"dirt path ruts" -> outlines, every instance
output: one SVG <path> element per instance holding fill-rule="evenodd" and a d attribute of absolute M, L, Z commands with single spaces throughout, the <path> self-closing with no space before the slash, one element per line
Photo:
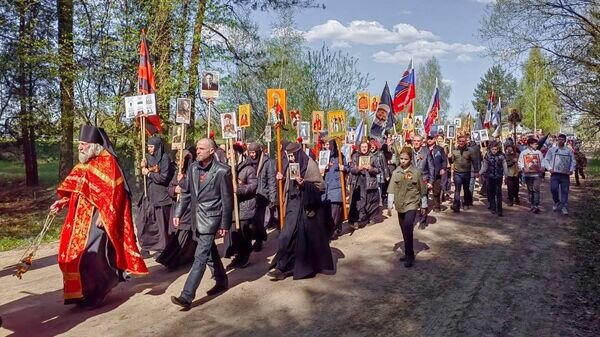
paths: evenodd
<path fill-rule="evenodd" d="M 0 335 L 29 336 L 63 335 L 76 336 L 280 336 L 567 336 L 561 305 L 570 281 L 567 277 L 572 265 L 567 250 L 569 220 L 552 212 L 548 182 L 542 184 L 543 214 L 530 214 L 526 206 L 506 207 L 503 219 L 490 214 L 480 201 L 466 213 L 454 214 L 449 211 L 431 215 L 427 228 L 415 230 L 417 262 L 413 269 L 405 269 L 398 261 L 402 240 L 396 217 L 345 236 L 332 244 L 337 269 L 334 275 L 320 275 L 310 280 L 271 282 L 264 276 L 268 263 L 276 248 L 274 232 L 264 251 L 251 257 L 252 266 L 229 273 L 231 290 L 217 297 L 205 297 L 204 292 L 213 285 L 207 274 L 198 291 L 197 306 L 188 312 L 181 312 L 169 302 L 169 295 L 177 295 L 183 285 L 187 271 L 170 273 L 151 262 L 151 275 L 119 286 L 107 297 L 105 305 L 97 310 L 83 310 L 62 304 L 61 289 L 62 279 L 55 261 L 56 244 L 44 246 L 36 268 L 17 281 L 8 270 L 0 272 L 0 314 L 5 319 Z M 0 253 L 0 267 L 16 262 L 19 252 Z M 578 198 L 582 190 L 573 190 L 571 198 Z"/>

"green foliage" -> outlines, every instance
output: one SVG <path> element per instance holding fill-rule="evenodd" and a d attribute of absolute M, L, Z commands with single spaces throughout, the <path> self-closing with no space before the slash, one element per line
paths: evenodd
<path fill-rule="evenodd" d="M 481 79 L 473 93 L 474 99 L 471 104 L 477 113 L 472 113 L 472 116 L 479 116 L 485 113 L 489 95 L 493 88 L 496 97 L 501 99 L 502 109 L 501 115 L 504 123 L 506 123 L 509 109 L 514 103 L 518 87 L 517 81 L 513 75 L 505 70 L 499 65 L 493 65 Z"/>
<path fill-rule="evenodd" d="M 558 132 L 561 109 L 558 94 L 552 84 L 554 76 L 554 71 L 539 49 L 535 48 L 531 50 L 530 55 L 523 68 L 523 75 L 519 87 L 519 92 L 517 100 L 517 106 L 521 110 L 523 117 L 522 124 L 533 131 L 534 125 L 544 133 L 553 133 Z"/>
<path fill-rule="evenodd" d="M 416 72 L 416 84 L 418 89 L 416 93 L 415 106 L 415 114 L 422 114 L 425 118 L 436 84 L 436 78 L 438 85 L 441 109 L 438 119 L 439 123 L 445 123 L 447 116 L 447 112 L 450 108 L 449 100 L 451 92 L 451 85 L 443 82 L 443 77 L 439 61 L 435 56 L 430 58 L 423 64 L 420 64 Z"/>

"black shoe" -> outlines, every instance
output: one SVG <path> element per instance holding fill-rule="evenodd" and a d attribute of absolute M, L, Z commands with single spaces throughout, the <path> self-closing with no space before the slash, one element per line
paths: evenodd
<path fill-rule="evenodd" d="M 494 209 L 489 208 L 492 214 L 496 214 L 496 210 Z"/>
<path fill-rule="evenodd" d="M 402 261 L 402 262 L 407 260 L 407 256 L 405 255 L 404 255 L 398 259 L 400 260 L 398 261 Z"/>
<path fill-rule="evenodd" d="M 142 259 L 146 259 L 152 257 L 152 256 L 149 251 L 145 250 L 140 251 Z"/>
<path fill-rule="evenodd" d="M 240 258 L 239 260 L 237 256 L 232 259 L 231 263 L 230 263 L 224 268 L 227 270 L 231 270 L 240 266 Z"/>
<path fill-rule="evenodd" d="M 504 216 L 503 215 L 503 214 L 501 211 L 496 214 L 500 217 Z"/>
<path fill-rule="evenodd" d="M 515 205 L 514 204 L 513 201 L 509 201 L 508 205 L 511 206 Z"/>
<path fill-rule="evenodd" d="M 239 268 L 245 268 L 250 265 L 249 258 L 248 256 L 247 258 L 239 260 L 236 267 Z"/>
<path fill-rule="evenodd" d="M 450 208 L 455 212 L 457 213 L 461 211 L 460 210 L 459 206 L 455 205 L 452 205 Z"/>
<path fill-rule="evenodd" d="M 224 281 L 218 281 L 214 287 L 210 289 L 206 292 L 207 295 L 212 296 L 226 291 L 227 289 L 228 291 L 228 281 L 226 280 Z"/>
<path fill-rule="evenodd" d="M 352 224 L 351 223 L 350 228 L 354 231 L 359 229 L 359 226 L 357 222 L 356 222 Z"/>
<path fill-rule="evenodd" d="M 516 199 L 515 202 L 516 205 L 520 205 L 520 200 L 518 199 Z"/>
<path fill-rule="evenodd" d="M 408 256 L 404 262 L 404 266 L 407 268 L 413 267 L 415 258 L 411 256 L 409 256 L 409 258 Z"/>
<path fill-rule="evenodd" d="M 275 269 L 267 274 L 271 277 L 271 281 L 278 281 L 283 280 L 288 277 L 293 275 L 293 271 L 283 272 L 278 269 Z"/>
<path fill-rule="evenodd" d="M 261 240 L 256 240 L 253 246 L 253 251 L 256 252 L 260 252 L 262 250 L 263 246 L 263 241 Z"/>
<path fill-rule="evenodd" d="M 191 308 L 191 304 L 180 297 L 171 296 L 171 302 L 174 304 L 179 306 L 183 308 L 184 311 L 190 310 Z"/>

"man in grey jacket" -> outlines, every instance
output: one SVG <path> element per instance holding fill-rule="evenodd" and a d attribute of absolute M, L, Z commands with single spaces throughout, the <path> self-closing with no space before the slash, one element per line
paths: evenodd
<path fill-rule="evenodd" d="M 216 285 L 206 293 L 210 295 L 214 295 L 228 289 L 228 280 L 214 240 L 217 233 L 224 236 L 230 229 L 232 222 L 233 198 L 232 175 L 229 167 L 217 161 L 214 156 L 215 148 L 214 142 L 209 139 L 201 139 L 196 145 L 197 159 L 188 169 L 187 180 L 181 194 L 180 202 L 177 206 L 173 220 L 173 225 L 177 227 L 181 217 L 187 208 L 191 207 L 192 213 L 192 230 L 194 234 L 194 239 L 198 242 L 193 263 L 184 287 L 179 297 L 172 296 L 171 301 L 185 310 L 189 310 L 207 265 L 212 266 Z"/>

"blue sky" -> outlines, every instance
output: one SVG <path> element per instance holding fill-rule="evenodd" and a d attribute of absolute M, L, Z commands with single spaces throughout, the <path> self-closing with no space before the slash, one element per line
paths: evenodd
<path fill-rule="evenodd" d="M 366 1 L 344 0 L 322 0 L 327 9 L 307 9 L 296 14 L 296 28 L 303 32 L 310 47 L 319 48 L 324 44 L 346 51 L 359 58 L 359 70 L 364 73 L 369 73 L 374 79 L 368 89 L 372 94 L 380 95 L 386 80 L 389 84 L 392 92 L 406 67 L 412 55 L 416 67 L 433 55 L 439 59 L 444 80 L 450 82 L 452 86 L 450 101 L 449 117 L 458 114 L 463 104 L 468 104 L 468 108 L 472 110 L 471 102 L 476 85 L 487 70 L 494 64 L 492 59 L 484 55 L 486 47 L 477 35 L 487 4 L 495 0 L 372 0 Z M 269 31 L 274 13 L 256 16 L 262 30 Z"/>

